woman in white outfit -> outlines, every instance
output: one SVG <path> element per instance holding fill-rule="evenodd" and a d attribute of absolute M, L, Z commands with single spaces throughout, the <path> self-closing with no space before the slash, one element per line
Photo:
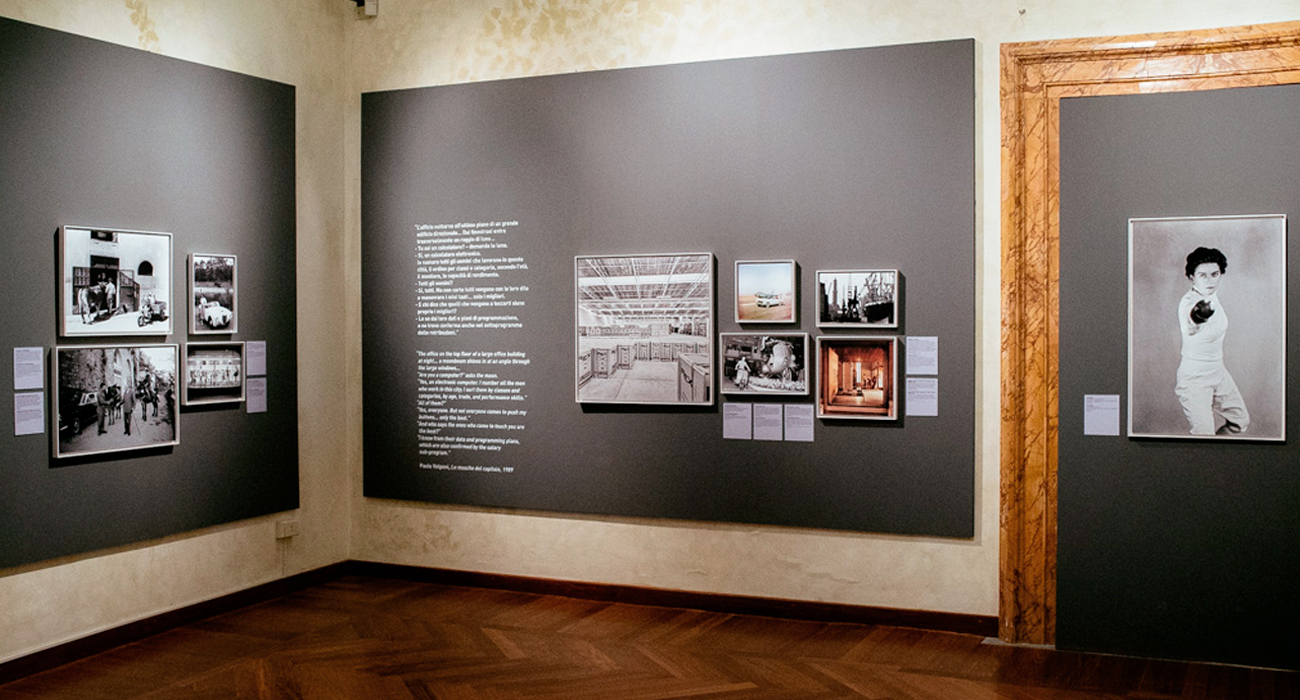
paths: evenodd
<path fill-rule="evenodd" d="M 1245 432 L 1249 424 L 1249 415 L 1239 389 L 1223 362 L 1223 342 L 1228 326 L 1227 316 L 1217 295 L 1217 290 L 1227 266 L 1226 258 L 1219 249 L 1199 247 L 1187 256 L 1185 271 L 1192 286 L 1179 302 L 1178 319 L 1182 340 L 1181 359 L 1177 372 L 1177 382 L 1175 390 L 1189 423 L 1189 430 L 1192 435 L 1235 435 Z M 1216 429 L 1216 415 L 1224 420 L 1223 424 Z"/>

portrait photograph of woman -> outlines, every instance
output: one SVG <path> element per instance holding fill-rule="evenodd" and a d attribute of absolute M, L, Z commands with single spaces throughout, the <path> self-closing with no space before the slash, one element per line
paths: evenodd
<path fill-rule="evenodd" d="M 1285 439 L 1286 221 L 1284 215 L 1130 219 L 1129 224 L 1129 437 L 1278 440 Z"/>

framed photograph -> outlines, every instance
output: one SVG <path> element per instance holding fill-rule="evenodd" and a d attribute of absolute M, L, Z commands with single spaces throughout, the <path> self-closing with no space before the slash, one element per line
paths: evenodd
<path fill-rule="evenodd" d="M 183 405 L 196 405 L 235 402 L 243 402 L 245 395 L 244 342 L 192 342 L 186 344 L 184 349 L 185 357 L 182 400 Z"/>
<path fill-rule="evenodd" d="M 235 255 L 191 253 L 188 266 L 190 309 L 189 331 L 193 334 L 227 334 L 237 332 L 237 259 Z"/>
<path fill-rule="evenodd" d="M 60 334 L 67 337 L 98 336 L 167 335 L 172 332 L 171 306 L 172 274 L 172 237 L 170 233 L 119 230 L 64 226 L 59 233 L 60 290 L 59 295 Z"/>
<path fill-rule="evenodd" d="M 797 320 L 796 263 L 792 260 L 771 261 L 735 261 L 735 321 L 739 323 L 792 323 Z"/>
<path fill-rule="evenodd" d="M 609 256 L 579 256 L 575 258 L 576 333 L 575 394 L 578 403 L 602 403 L 712 405 L 714 401 L 712 362 L 713 355 L 714 259 L 711 253 Z"/>
<path fill-rule="evenodd" d="M 839 336 L 819 336 L 816 341 L 818 360 L 817 379 L 817 414 L 819 418 L 874 420 L 894 420 L 898 417 L 897 396 L 897 342 L 895 337 Z"/>
<path fill-rule="evenodd" d="M 897 328 L 899 309 L 898 288 L 899 270 L 887 269 L 883 270 L 821 270 L 816 272 L 817 282 L 817 326 L 829 328 Z"/>
<path fill-rule="evenodd" d="M 179 445 L 179 424 L 176 411 L 177 391 L 178 345 L 57 346 L 52 356 L 54 384 L 52 437 L 54 456 L 59 458 Z"/>
<path fill-rule="evenodd" d="M 785 395 L 805 395 L 809 394 L 808 356 L 807 352 L 808 338 L 807 333 L 720 333 L 721 394 Z"/>
<path fill-rule="evenodd" d="M 1128 436 L 1139 438 L 1281 441 L 1285 439 L 1286 375 L 1286 216 L 1279 215 L 1172 218 L 1135 218 L 1129 220 L 1128 353 Z"/>

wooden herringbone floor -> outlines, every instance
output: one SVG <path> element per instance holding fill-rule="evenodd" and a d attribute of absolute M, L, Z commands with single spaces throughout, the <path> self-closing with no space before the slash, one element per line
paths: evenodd
<path fill-rule="evenodd" d="M 886 627 L 801 622 L 350 576 L 291 595 L 181 628 L 0 687 L 0 700 L 202 699 L 206 698 L 551 700 L 699 698 L 733 700 L 869 698 L 879 700 L 1079 700 L 1095 698 L 1205 698 L 1298 699 L 1297 674 L 1239 668 L 1074 654 L 990 644 L 978 637 Z"/>

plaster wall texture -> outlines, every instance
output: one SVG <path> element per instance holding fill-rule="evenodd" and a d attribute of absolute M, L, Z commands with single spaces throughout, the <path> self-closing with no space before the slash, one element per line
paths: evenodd
<path fill-rule="evenodd" d="M 720 524 L 580 517 L 426 505 L 361 498 L 359 430 L 350 430 L 354 505 L 352 558 L 404 564 L 709 592 L 989 615 L 998 614 L 1000 255 L 999 45 L 1005 42 L 1196 29 L 1293 20 L 1300 16 L 1297 0 L 1236 3 L 1208 0 L 1129 3 L 1112 0 L 930 0 L 904 3 L 879 0 L 550 0 L 382 0 L 378 19 L 349 22 L 346 29 L 349 82 L 347 118 L 348 258 L 355 278 L 360 236 L 359 96 L 362 92 L 583 71 L 974 37 L 976 42 L 977 335 L 976 535 L 968 541 Z M 349 367 L 359 366 L 359 333 L 349 333 Z M 356 320 L 357 297 L 348 318 Z"/>
<path fill-rule="evenodd" d="M 999 260 L 998 46 L 1001 42 L 1190 29 L 1293 20 L 1300 16 L 1296 0 L 1123 2 L 1116 0 L 942 1 L 814 0 L 382 0 L 378 19 L 360 19 L 346 0 L 0 0 L 1 16 L 296 85 L 300 443 L 301 535 L 286 542 L 274 541 L 274 516 L 0 572 L 0 662 L 117 625 L 347 558 L 598 582 L 991 615 L 997 612 Z M 588 70 L 962 38 L 977 38 L 977 165 L 977 523 L 973 540 L 949 540 L 719 524 L 567 516 L 374 500 L 361 498 L 360 315 L 360 92 Z"/>
<path fill-rule="evenodd" d="M 280 516 L 259 518 L 127 546 L 0 571 L 0 662 L 115 626 L 345 559 L 348 545 L 348 466 L 342 458 L 348 440 L 338 428 L 347 422 L 348 388 L 340 379 L 347 359 L 337 333 L 338 307 L 314 301 L 337 296 L 346 272 L 343 241 L 344 188 L 343 151 L 344 62 L 340 52 L 349 5 L 332 0 L 0 0 L 0 16 L 286 83 L 296 85 L 296 177 L 300 490 L 300 510 Z M 275 540 L 275 519 L 297 517 L 302 534 L 285 542 Z"/>

